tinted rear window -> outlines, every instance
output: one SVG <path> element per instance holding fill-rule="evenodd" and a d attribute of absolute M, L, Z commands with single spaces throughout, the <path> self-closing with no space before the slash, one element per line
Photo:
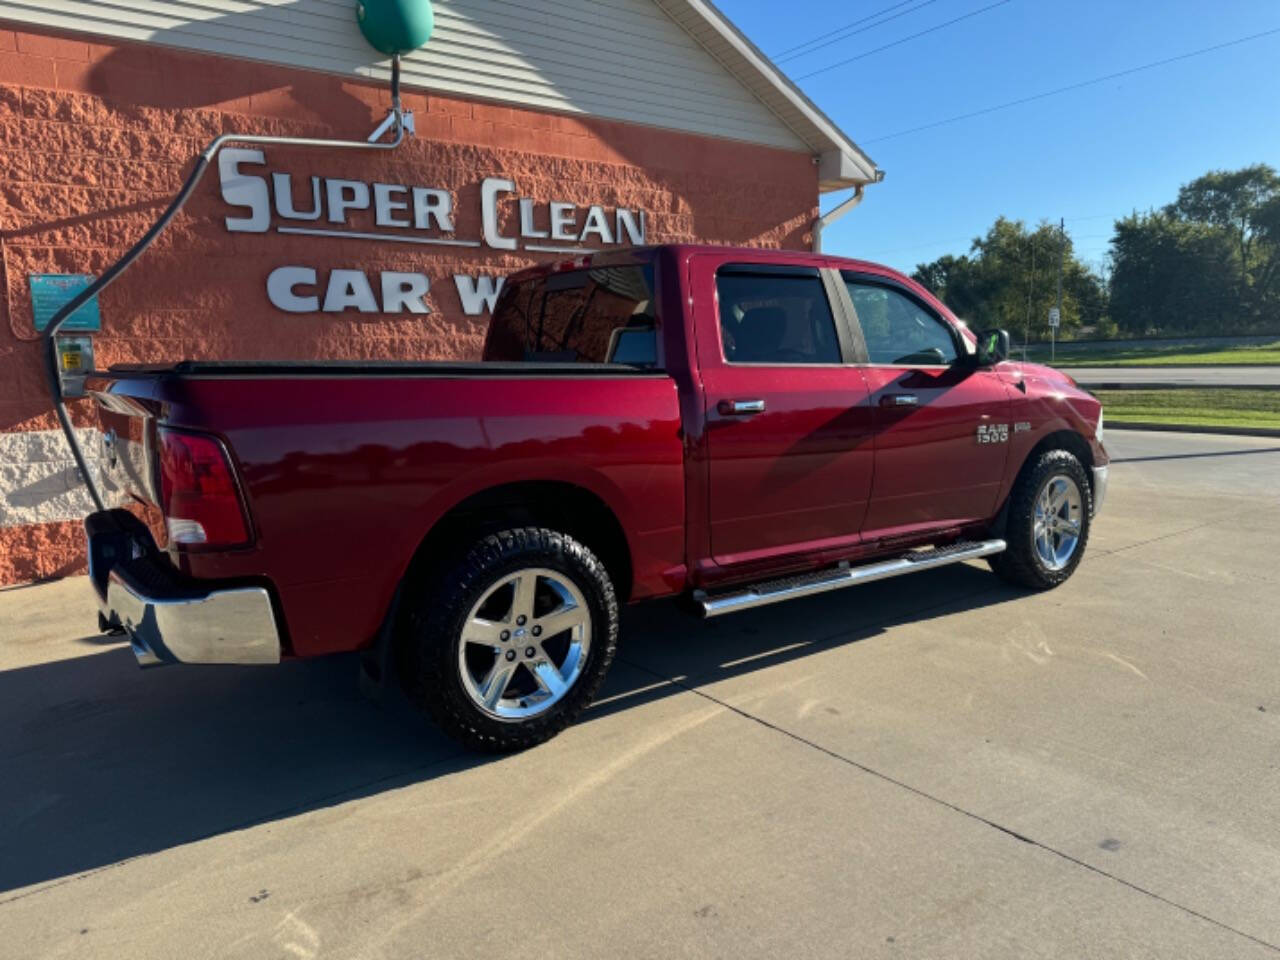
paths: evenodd
<path fill-rule="evenodd" d="M 554 273 L 505 285 L 496 305 L 485 348 L 485 359 L 495 361 L 614 363 L 651 367 L 657 364 L 653 271 L 651 265 L 604 267 Z"/>
<path fill-rule="evenodd" d="M 836 364 L 841 362 L 839 344 L 827 294 L 816 271 L 811 274 L 749 273 L 750 267 L 732 266 L 721 270 L 716 278 L 724 358 L 731 363 L 797 364 L 808 363 Z"/>

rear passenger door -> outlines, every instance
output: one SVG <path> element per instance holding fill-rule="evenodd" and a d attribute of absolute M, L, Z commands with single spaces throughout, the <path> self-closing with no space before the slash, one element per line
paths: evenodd
<path fill-rule="evenodd" d="M 871 442 L 872 423 L 862 371 L 846 362 L 854 359 L 848 327 L 841 309 L 838 274 L 809 264 L 778 265 L 776 253 L 755 263 L 745 253 L 742 260 L 727 263 L 717 255 L 695 256 L 691 263 L 699 369 L 705 396 L 710 551 L 716 565 L 731 574 L 774 565 L 791 553 L 846 547 L 857 541 L 870 490 L 873 457 Z"/>
<path fill-rule="evenodd" d="M 974 367 L 960 331 L 918 292 L 887 277 L 844 271 L 842 275 L 857 334 L 863 338 L 869 363 L 864 368 L 875 418 L 875 471 L 863 532 L 864 541 L 892 539 L 989 519 L 995 510 L 1009 446 L 1008 442 L 979 443 L 979 428 L 996 427 L 991 437 L 1009 437 L 1011 402 L 1006 384 L 991 370 Z"/>

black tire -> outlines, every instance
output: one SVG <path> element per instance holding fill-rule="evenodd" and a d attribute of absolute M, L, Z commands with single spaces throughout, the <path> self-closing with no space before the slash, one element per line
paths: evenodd
<path fill-rule="evenodd" d="M 523 750 L 548 740 L 574 721 L 593 699 L 616 653 L 619 614 L 615 592 L 605 567 L 588 548 L 567 535 L 549 529 L 532 527 L 506 530 L 480 539 L 427 588 L 406 599 L 408 615 L 398 646 L 399 675 L 407 693 L 449 735 L 475 751 L 504 752 Z M 578 677 L 560 699 L 538 716 L 518 720 L 500 719 L 486 713 L 465 688 L 459 656 L 463 628 L 472 608 L 504 577 L 528 568 L 545 568 L 564 576 L 580 591 L 590 618 L 591 639 Z"/>
<path fill-rule="evenodd" d="M 1082 560 L 1090 532 L 1092 508 L 1092 490 L 1084 467 L 1072 453 L 1063 449 L 1050 449 L 1039 454 L 1025 464 L 1015 483 L 1009 499 L 1004 537 L 1008 545 L 1005 551 L 987 559 L 994 571 L 1009 582 L 1036 590 L 1048 590 L 1068 580 Z M 1070 479 L 1079 490 L 1081 501 L 1080 533 L 1073 552 L 1064 566 L 1055 570 L 1042 559 L 1035 543 L 1035 508 L 1038 497 L 1050 481 L 1060 476 Z"/>

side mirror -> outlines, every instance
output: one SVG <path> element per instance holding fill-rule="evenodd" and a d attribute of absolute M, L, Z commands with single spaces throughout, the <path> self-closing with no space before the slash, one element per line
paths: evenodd
<path fill-rule="evenodd" d="M 976 359 L 979 366 L 993 366 L 1004 360 L 1008 359 L 1010 352 L 1010 337 L 1008 331 L 1001 329 L 991 329 L 982 331 L 977 334 L 977 348 Z"/>

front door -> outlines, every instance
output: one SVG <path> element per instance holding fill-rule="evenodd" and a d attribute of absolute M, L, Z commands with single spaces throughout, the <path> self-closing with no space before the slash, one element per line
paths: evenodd
<path fill-rule="evenodd" d="M 778 266 L 775 253 L 765 262 L 753 264 L 745 252 L 742 262 L 725 263 L 719 256 L 695 257 L 692 264 L 697 310 L 714 310 L 714 316 L 697 315 L 699 364 L 706 404 L 710 553 L 723 572 L 747 572 L 753 565 L 770 566 L 792 554 L 840 550 L 858 541 L 871 487 L 873 422 L 862 371 L 849 363 L 849 332 L 839 303 L 839 275 L 810 265 Z"/>
<path fill-rule="evenodd" d="M 865 370 L 876 426 L 874 479 L 862 532 L 864 541 L 898 538 L 983 521 L 994 515 L 1009 448 L 1011 402 L 1007 387 L 995 372 L 972 365 L 960 331 L 914 291 L 884 277 L 845 272 L 843 278 L 870 362 Z"/>

